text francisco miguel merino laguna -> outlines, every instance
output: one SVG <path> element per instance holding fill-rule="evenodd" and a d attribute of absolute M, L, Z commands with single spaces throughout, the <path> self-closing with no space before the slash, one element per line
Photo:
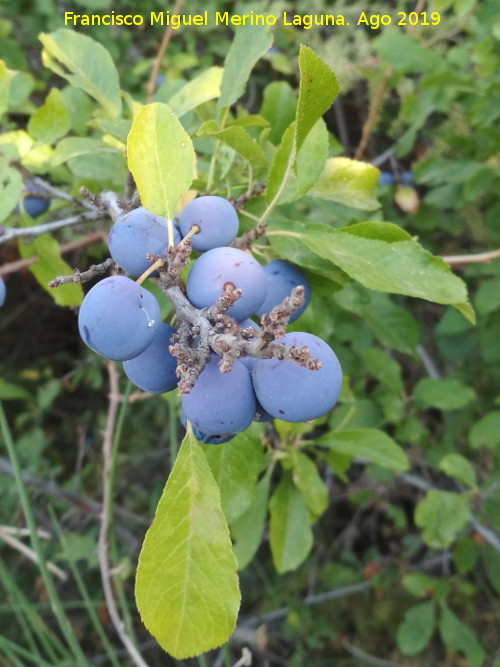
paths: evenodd
<path fill-rule="evenodd" d="M 227 12 L 216 12 L 210 21 L 207 10 L 200 14 L 187 14 L 171 15 L 169 11 L 151 12 L 146 18 L 140 14 L 117 14 L 114 10 L 107 14 L 78 14 L 68 11 L 64 12 L 64 22 L 66 26 L 142 26 L 149 23 L 149 25 L 170 26 L 174 29 L 178 29 L 183 26 L 207 26 L 211 24 L 228 26 L 263 25 L 273 26 L 281 19 L 282 24 L 286 26 L 300 26 L 308 30 L 313 26 L 339 26 L 350 25 L 343 15 L 325 14 L 309 14 L 301 15 L 284 12 L 283 16 L 277 16 L 270 14 L 256 14 L 253 10 L 247 14 L 231 14 Z M 369 21 L 363 11 L 358 19 L 357 25 L 364 24 L 368 25 Z"/>

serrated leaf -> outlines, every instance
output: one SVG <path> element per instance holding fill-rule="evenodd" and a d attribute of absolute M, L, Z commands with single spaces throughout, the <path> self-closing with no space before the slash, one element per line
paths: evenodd
<path fill-rule="evenodd" d="M 467 295 L 465 283 L 451 272 L 450 267 L 439 258 L 433 256 L 415 241 L 400 241 L 389 243 L 380 240 L 361 237 L 325 226 L 321 226 L 321 230 L 312 227 L 301 235 L 301 239 L 312 251 L 336 264 L 355 280 L 367 287 L 374 290 L 417 297 L 443 304 L 451 304 L 458 308 L 463 305 L 467 305 Z"/>
<path fill-rule="evenodd" d="M 59 244 L 50 234 L 44 234 L 34 239 L 28 246 L 21 240 L 18 246 L 21 257 L 26 258 L 36 255 L 36 261 L 28 267 L 44 290 L 50 294 L 56 304 L 62 306 L 79 306 L 83 298 L 83 292 L 82 285 L 78 283 L 69 283 L 56 288 L 49 288 L 47 283 L 59 275 L 67 275 L 72 273 L 72 268 L 61 258 Z"/>
<path fill-rule="evenodd" d="M 219 490 L 201 448 L 189 429 L 184 439 L 157 508 L 154 520 L 146 535 L 139 558 L 135 588 L 137 606 L 144 624 L 163 649 L 177 659 L 184 659 L 220 646 L 227 640 L 235 626 L 240 602 L 236 560 L 232 551 L 228 527 L 221 507 Z"/>
<path fill-rule="evenodd" d="M 343 157 L 333 157 L 328 159 L 322 172 L 314 185 L 308 193 L 317 198 L 336 202 L 354 208 L 371 211 L 381 207 L 376 197 L 379 176 L 379 170 L 369 164 Z"/>
<path fill-rule="evenodd" d="M 462 455 L 455 453 L 451 453 L 444 456 L 439 463 L 439 469 L 472 489 L 476 484 L 476 474 L 473 465 Z"/>
<path fill-rule="evenodd" d="M 233 550 L 238 562 L 238 570 L 243 570 L 252 560 L 260 545 L 264 529 L 267 512 L 267 502 L 269 493 L 270 477 L 267 473 L 258 483 L 255 488 L 255 492 L 253 501 L 250 507 L 235 521 L 231 523 L 230 528 L 233 539 Z"/>
<path fill-rule="evenodd" d="M 320 476 L 316 464 L 307 456 L 303 452 L 296 451 L 293 455 L 293 466 L 292 477 L 294 483 L 302 495 L 304 501 L 315 520 L 321 516 L 325 510 L 328 504 L 328 491 L 326 486 Z"/>
<path fill-rule="evenodd" d="M 439 622 L 439 630 L 443 641 L 448 650 L 463 652 L 467 656 L 468 662 L 468 667 L 480 667 L 484 664 L 485 653 L 474 634 L 447 606 L 443 605 Z"/>
<path fill-rule="evenodd" d="M 476 397 L 475 391 L 456 378 L 448 378 L 439 380 L 432 378 L 424 378 L 416 384 L 414 391 L 414 400 L 417 405 L 422 408 L 432 408 L 444 410 L 456 410 L 464 407 L 473 401 Z"/>
<path fill-rule="evenodd" d="M 299 53 L 300 82 L 299 89 L 299 95 L 296 113 L 295 144 L 298 153 L 308 133 L 325 112 L 330 108 L 339 91 L 339 84 L 333 72 L 310 47 L 301 45 Z"/>
<path fill-rule="evenodd" d="M 141 202 L 144 207 L 157 214 L 172 219 L 175 213 L 175 209 L 181 197 L 188 189 L 194 177 L 195 161 L 194 149 L 190 138 L 167 104 L 153 103 L 142 107 L 134 121 L 127 140 L 127 152 L 129 168 L 133 175 L 141 197 Z"/>
<path fill-rule="evenodd" d="M 423 529 L 422 538 L 429 546 L 438 549 L 443 549 L 449 547 L 458 535 L 466 526 L 469 516 L 469 498 L 465 495 L 446 491 L 430 490 L 416 507 L 414 517 L 416 525 Z"/>
<path fill-rule="evenodd" d="M 67 133 L 71 127 L 71 121 L 65 105 L 62 93 L 57 89 L 53 88 L 47 96 L 44 103 L 30 118 L 28 125 L 28 132 L 38 141 L 48 143 L 52 143 Z"/>
<path fill-rule="evenodd" d="M 120 115 L 121 109 L 121 101 L 118 72 L 109 53 L 103 46 L 86 35 L 70 30 L 62 28 L 52 33 L 41 33 L 39 38 L 43 45 L 42 58 L 44 65 L 66 80 L 72 85 L 81 89 L 98 102 L 109 117 L 114 118 Z"/>
<path fill-rule="evenodd" d="M 313 545 L 313 537 L 310 525 L 308 509 L 300 493 L 293 483 L 289 473 L 284 473 L 269 502 L 270 520 L 269 524 L 271 553 L 276 570 L 281 573 L 296 569 L 307 557 Z"/>
<path fill-rule="evenodd" d="M 433 602 L 425 602 L 412 607 L 405 613 L 405 617 L 403 621 L 398 627 L 396 635 L 396 640 L 399 648 L 403 655 L 412 656 L 417 654 L 424 649 L 430 640 L 434 632 L 436 626 L 435 613 L 435 606 Z"/>
<path fill-rule="evenodd" d="M 405 453 L 390 436 L 380 430 L 368 428 L 360 428 L 351 430 L 333 431 L 322 436 L 316 441 L 318 445 L 326 447 L 331 450 L 362 458 L 370 462 L 391 470 L 409 470 L 409 463 Z"/>
<path fill-rule="evenodd" d="M 204 103 L 219 96 L 223 72 L 223 68 L 214 66 L 209 68 L 205 71 L 186 84 L 169 99 L 168 103 L 174 114 L 179 118 Z"/>
<path fill-rule="evenodd" d="M 222 508 L 228 523 L 231 524 L 249 508 L 252 503 L 258 476 L 262 468 L 263 458 L 263 448 L 257 433 L 252 434 L 248 429 L 244 432 L 239 434 L 229 442 L 216 446 L 208 445 L 204 447 L 205 456 L 220 490 Z"/>
<path fill-rule="evenodd" d="M 250 164 L 255 174 L 260 174 L 268 168 L 268 161 L 261 147 L 250 135 L 243 127 L 234 125 L 219 129 L 214 121 L 209 121 L 202 126 L 198 132 L 198 136 L 209 136 L 219 140 L 231 147 Z"/>
<path fill-rule="evenodd" d="M 216 112 L 217 119 L 223 107 L 228 107 L 235 103 L 243 94 L 252 69 L 256 63 L 268 50 L 272 46 L 273 40 L 272 34 L 267 26 L 253 26 L 249 25 L 236 29 L 234 38 L 228 51 L 224 63 L 224 70 L 221 83 L 221 92 L 217 103 Z"/>

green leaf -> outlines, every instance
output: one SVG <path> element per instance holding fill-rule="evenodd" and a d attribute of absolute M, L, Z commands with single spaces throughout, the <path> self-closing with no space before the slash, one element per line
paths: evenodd
<path fill-rule="evenodd" d="M 477 449 L 483 446 L 491 448 L 497 448 L 500 444 L 500 411 L 491 411 L 486 414 L 473 425 L 469 432 L 469 442 L 472 448 Z"/>
<path fill-rule="evenodd" d="M 293 469 L 292 473 L 293 481 L 300 492 L 307 507 L 311 513 L 314 520 L 318 519 L 323 513 L 327 507 L 328 503 L 328 491 L 326 486 L 320 476 L 316 464 L 305 454 L 296 450 L 293 454 Z"/>
<path fill-rule="evenodd" d="M 186 84 L 169 99 L 168 103 L 174 114 L 179 118 L 200 105 L 212 99 L 217 98 L 220 94 L 220 89 L 223 73 L 223 68 L 213 66 L 209 68 Z"/>
<path fill-rule="evenodd" d="M 309 132 L 316 123 L 331 106 L 339 91 L 339 84 L 333 72 L 310 47 L 301 45 L 299 55 L 300 80 L 299 95 L 296 112 L 295 145 L 298 153 Z"/>
<path fill-rule="evenodd" d="M 484 565 L 487 577 L 497 594 L 500 594 L 500 554 L 495 548 L 490 545 L 484 545 L 481 549 L 481 555 Z"/>
<path fill-rule="evenodd" d="M 194 176 L 195 160 L 194 150 L 190 137 L 167 105 L 156 103 L 142 107 L 135 119 L 129 134 L 127 144 L 127 151 L 129 168 L 133 175 L 141 197 L 142 205 L 157 214 L 172 219 L 175 213 L 175 209 L 181 197 L 191 185 Z"/>
<path fill-rule="evenodd" d="M 439 463 L 439 469 L 465 485 L 471 488 L 475 487 L 476 483 L 476 476 L 474 466 L 463 456 L 456 453 L 451 453 L 444 456 Z"/>
<path fill-rule="evenodd" d="M 255 174 L 260 174 L 268 168 L 268 161 L 261 147 L 250 135 L 243 127 L 233 125 L 220 130 L 214 121 L 209 121 L 200 128 L 197 134 L 199 136 L 209 136 L 219 140 L 228 145 L 233 149 L 250 164 Z"/>
<path fill-rule="evenodd" d="M 354 456 L 358 456 L 370 462 L 391 470 L 409 470 L 409 463 L 404 452 L 389 435 L 380 430 L 368 428 L 360 428 L 351 430 L 333 431 L 320 437 L 316 442 L 319 445 L 335 451 Z"/>
<path fill-rule="evenodd" d="M 216 109 L 216 117 L 218 118 L 222 109 L 235 103 L 243 94 L 252 69 L 258 60 L 266 53 L 273 43 L 273 37 L 267 26 L 253 26 L 249 25 L 235 29 L 235 35 L 224 62 L 224 70 L 221 83 L 221 92 Z"/>
<path fill-rule="evenodd" d="M 69 283 L 56 288 L 49 288 L 47 283 L 59 275 L 67 275 L 73 272 L 72 268 L 61 258 L 59 244 L 50 234 L 44 234 L 34 239 L 28 246 L 21 240 L 18 246 L 21 257 L 26 258 L 36 255 L 36 263 L 30 264 L 29 269 L 45 291 L 49 293 L 57 305 L 64 306 L 79 306 L 83 298 L 83 292 L 82 285 L 78 283 Z"/>
<path fill-rule="evenodd" d="M 466 655 L 468 659 L 468 667 L 481 667 L 485 659 L 485 653 L 472 631 L 465 625 L 460 620 L 447 606 L 443 605 L 439 622 L 439 630 L 443 641 L 448 650 L 456 651 L 460 651 Z"/>
<path fill-rule="evenodd" d="M 297 195 L 302 196 L 313 186 L 322 172 L 325 164 L 328 150 L 328 132 L 324 121 L 321 117 L 311 129 L 305 139 L 297 155 L 295 165 L 295 170 L 297 182 Z"/>
<path fill-rule="evenodd" d="M 355 280 L 368 288 L 384 292 L 403 294 L 457 307 L 468 305 L 466 287 L 463 281 L 452 273 L 448 265 L 439 258 L 434 257 L 414 241 L 401 241 L 390 243 L 383 241 L 361 237 L 325 226 L 311 227 L 301 235 L 301 239 L 312 251 L 336 264 Z"/>
<path fill-rule="evenodd" d="M 221 507 L 219 490 L 200 446 L 189 430 L 184 439 L 159 503 L 154 520 L 146 535 L 139 558 L 135 587 L 137 606 L 145 626 L 164 650 L 179 660 L 202 653 L 219 646 L 227 640 L 235 626 L 240 602 L 236 565 L 227 524 Z"/>
<path fill-rule="evenodd" d="M 434 72 L 447 66 L 443 56 L 439 54 L 435 50 L 424 47 L 407 35 L 399 31 L 382 31 L 382 35 L 375 40 L 375 49 L 377 53 L 386 65 L 393 66 L 400 72 L 413 73 Z"/>
<path fill-rule="evenodd" d="M 292 482 L 290 474 L 285 472 L 269 502 L 270 520 L 269 526 L 271 551 L 274 564 L 278 573 L 283 573 L 297 568 L 307 557 L 313 545 L 313 537 L 310 525 L 308 509 L 301 494 Z"/>
<path fill-rule="evenodd" d="M 410 355 L 414 355 L 419 339 L 419 330 L 416 320 L 410 312 L 393 304 L 388 295 L 380 293 L 372 293 L 370 304 L 362 308 L 360 314 L 368 327 L 379 341 L 390 348 Z"/>
<path fill-rule="evenodd" d="M 22 387 L 8 382 L 0 378 L 0 400 L 30 400 L 31 396 L 30 396 L 29 392 Z"/>
<path fill-rule="evenodd" d="M 317 198 L 336 202 L 350 207 L 368 211 L 381 208 L 376 196 L 379 174 L 379 170 L 369 164 L 343 157 L 333 157 L 328 159 L 322 172 L 314 185 L 308 193 Z"/>
<path fill-rule="evenodd" d="M 401 366 L 385 352 L 377 348 L 368 349 L 365 354 L 366 370 L 388 387 L 394 391 L 400 393 L 403 389 L 403 384 L 401 378 Z"/>
<path fill-rule="evenodd" d="M 19 202 L 23 185 L 22 177 L 18 170 L 14 169 L 10 166 L 8 157 L 2 154 L 2 148 L 0 145 L 0 223 L 10 216 L 16 205 Z"/>
<path fill-rule="evenodd" d="M 51 162 L 54 167 L 65 163 L 72 159 L 77 157 L 90 155 L 117 154 L 117 149 L 106 144 L 101 140 L 88 137 L 69 137 L 59 141 L 52 155 Z"/>
<path fill-rule="evenodd" d="M 263 458 L 263 449 L 257 432 L 252 433 L 249 428 L 244 432 L 239 434 L 229 442 L 216 447 L 209 445 L 203 447 L 207 461 L 218 484 L 220 490 L 222 508 L 228 522 L 230 524 L 245 512 L 252 503 L 258 476 L 262 468 Z"/>
<path fill-rule="evenodd" d="M 0 59 L 0 119 L 7 110 L 9 105 L 9 90 L 11 81 L 15 78 L 17 72 L 12 70 L 8 69 L 4 61 Z"/>
<path fill-rule="evenodd" d="M 267 512 L 267 502 L 269 493 L 270 477 L 267 473 L 258 483 L 255 488 L 255 493 L 253 501 L 250 507 L 235 521 L 231 523 L 230 528 L 233 539 L 233 550 L 238 562 L 238 569 L 241 571 L 251 562 L 261 543 Z"/>
<path fill-rule="evenodd" d="M 436 626 L 435 611 L 435 606 L 433 602 L 425 602 L 412 607 L 405 613 L 405 617 L 403 621 L 398 627 L 396 637 L 398 647 L 403 654 L 407 656 L 412 656 L 417 654 L 424 649 L 430 640 L 434 632 Z"/>
<path fill-rule="evenodd" d="M 297 100 L 291 86 L 285 81 L 269 83 L 264 90 L 264 96 L 261 111 L 262 116 L 267 119 L 271 127 L 269 135 L 269 140 L 275 144 L 279 144 L 283 134 L 287 127 L 294 121 L 295 117 Z"/>
<path fill-rule="evenodd" d="M 416 507 L 414 516 L 416 525 L 423 529 L 422 537 L 426 544 L 437 549 L 443 549 L 449 547 L 466 525 L 469 517 L 469 500 L 468 495 L 445 491 L 430 490 Z"/>
<path fill-rule="evenodd" d="M 284 131 L 279 148 L 274 157 L 268 177 L 266 189 L 266 200 L 268 203 L 272 201 L 279 191 L 285 181 L 285 186 L 292 173 L 292 168 L 295 158 L 295 147 L 294 143 L 295 133 L 295 121 Z M 286 200 L 288 197 L 293 199 L 295 193 L 295 189 L 292 183 L 290 190 L 290 196 L 285 189 L 281 197 Z"/>
<path fill-rule="evenodd" d="M 71 127 L 71 121 L 65 105 L 62 93 L 57 89 L 53 88 L 46 97 L 45 102 L 31 117 L 28 123 L 28 132 L 32 135 L 35 140 L 46 143 L 52 143 L 67 133 Z"/>
<path fill-rule="evenodd" d="M 413 240 L 410 234 L 397 225 L 385 222 L 361 222 L 353 224 L 343 228 L 339 231 L 364 238 L 373 239 L 389 243 L 393 243 L 399 241 L 411 241 Z"/>
<path fill-rule="evenodd" d="M 43 45 L 42 58 L 43 64 L 74 86 L 81 89 L 97 101 L 109 117 L 114 118 L 121 114 L 121 101 L 118 72 L 109 53 L 102 45 L 83 34 L 70 30 L 62 28 L 49 34 L 42 32 L 39 38 Z"/>
<path fill-rule="evenodd" d="M 414 391 L 414 399 L 416 404 L 422 408 L 434 408 L 444 410 L 456 410 L 464 407 L 473 401 L 476 397 L 474 390 L 466 385 L 458 379 L 452 378 L 438 380 L 433 378 L 424 378 L 416 384 Z"/>
<path fill-rule="evenodd" d="M 422 572 L 413 572 L 404 576 L 402 580 L 403 587 L 412 595 L 417 597 L 424 598 L 432 597 L 434 601 L 439 602 L 448 594 L 450 587 L 450 580 L 430 576 Z"/>

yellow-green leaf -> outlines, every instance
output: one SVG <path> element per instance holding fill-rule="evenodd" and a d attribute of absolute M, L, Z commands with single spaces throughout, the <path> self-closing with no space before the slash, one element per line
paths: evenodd
<path fill-rule="evenodd" d="M 47 96 L 44 103 L 31 117 L 28 123 L 28 132 L 38 141 L 46 143 L 52 143 L 67 133 L 71 127 L 71 121 L 65 105 L 62 93 L 54 87 Z"/>
<path fill-rule="evenodd" d="M 235 627 L 240 601 L 236 561 L 231 546 L 229 531 L 221 506 L 219 490 L 201 447 L 189 430 L 185 437 L 157 508 L 155 518 L 145 537 L 138 564 L 135 589 L 137 606 L 144 624 L 164 650 L 179 660 L 194 656 L 220 646 L 226 641 Z"/>
<path fill-rule="evenodd" d="M 48 234 L 44 234 L 34 239 L 28 246 L 21 240 L 18 247 L 21 257 L 26 258 L 36 255 L 36 262 L 28 267 L 39 283 L 52 297 L 57 305 L 64 306 L 76 306 L 80 304 L 83 298 L 83 292 L 81 284 L 73 283 L 66 284 L 56 288 L 48 288 L 48 282 L 59 275 L 67 275 L 72 273 L 72 268 L 61 258 L 59 245 L 57 241 Z"/>
<path fill-rule="evenodd" d="M 293 483 L 289 473 L 285 473 L 272 496 L 269 503 L 270 519 L 269 529 L 270 533 L 270 543 L 273 560 L 277 571 L 281 573 L 295 569 L 305 560 L 313 545 L 313 537 L 310 525 L 308 509 L 300 492 Z"/>
<path fill-rule="evenodd" d="M 84 91 L 98 102 L 109 117 L 114 118 L 120 115 L 122 103 L 120 93 L 118 73 L 110 54 L 103 46 L 86 35 L 70 30 L 62 28 L 49 34 L 42 33 L 39 38 L 44 47 L 42 54 L 43 64 L 65 79 L 72 85 Z"/>
<path fill-rule="evenodd" d="M 169 107 L 161 102 L 142 106 L 134 121 L 127 140 L 127 151 L 129 168 L 133 175 L 141 197 L 142 205 L 157 214 L 172 219 L 174 215 L 176 206 L 182 196 L 188 189 L 194 177 L 195 155 L 191 139 Z"/>

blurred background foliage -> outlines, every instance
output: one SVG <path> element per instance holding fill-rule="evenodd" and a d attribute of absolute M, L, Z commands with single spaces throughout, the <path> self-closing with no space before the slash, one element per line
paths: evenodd
<path fill-rule="evenodd" d="M 379 428 L 395 438 L 411 460 L 413 471 L 404 477 L 374 463 L 342 467 L 339 457 L 317 463 L 328 492 L 328 507 L 314 527 L 315 548 L 294 574 L 276 574 L 266 534 L 253 562 L 240 573 L 243 603 L 238 631 L 224 651 L 181 664 L 230 665 L 238 661 L 240 645 L 249 644 L 261 665 L 413 665 L 424 666 L 500 665 L 500 391 L 500 258 L 472 263 L 470 254 L 496 251 L 500 242 L 500 18 L 497 0 L 454 0 L 377 2 L 376 13 L 397 17 L 397 12 L 440 12 L 440 25 L 372 28 L 351 25 L 367 6 L 362 2 L 309 0 L 306 13 L 343 13 L 352 27 L 302 29 L 276 26 L 272 50 L 256 65 L 236 114 L 259 113 L 282 130 L 266 139 L 276 146 L 295 111 L 299 44 L 308 44 L 336 72 L 341 94 L 324 117 L 329 131 L 329 154 L 362 158 L 390 175 L 377 187 L 381 207 L 372 213 L 310 196 L 279 208 L 282 220 L 324 222 L 340 228 L 360 220 L 389 221 L 401 226 L 437 256 L 469 256 L 452 267 L 465 279 L 478 320 L 475 327 L 453 308 L 379 293 L 310 274 L 315 292 L 311 305 L 294 329 L 313 331 L 334 347 L 348 380 L 339 407 L 310 434 L 302 426 L 280 425 L 276 436 L 289 443 L 316 437 L 346 421 L 350 428 Z M 0 391 L 39 528 L 48 532 L 41 547 L 46 558 L 69 573 L 77 567 L 81 575 L 58 581 L 59 602 L 90 665 L 130 663 L 110 625 L 101 590 L 95 550 L 101 492 L 101 434 L 106 422 L 108 375 L 101 359 L 87 353 L 78 336 L 74 309 L 57 306 L 24 266 L 5 275 L 9 299 L 0 312 Z M 176 664 L 157 649 L 134 616 L 133 575 L 138 550 L 183 434 L 175 395 L 126 403 L 116 460 L 114 565 L 121 610 L 149 665 Z M 50 0 L 12 0 L 0 9 L 0 57 L 15 74 L 1 127 L 4 138 L 21 129 L 36 137 L 36 115 L 52 90 L 56 109 L 61 94 L 72 137 L 103 139 L 103 128 L 92 122 L 94 103 L 43 65 L 38 35 L 63 27 L 63 11 L 137 13 L 137 6 L 120 0 L 81 0 L 70 5 Z M 53 624 L 45 586 L 36 567 L 5 536 L 0 534 L 0 654 L 4 665 L 44 664 L 71 665 L 71 657 Z M 154 99 L 168 102 L 181 87 L 213 66 L 223 66 L 233 31 L 213 26 L 175 31 L 161 66 Z M 123 189 L 125 166 L 120 156 L 83 156 L 56 165 L 43 126 L 23 166 L 75 196 L 83 184 L 95 193 L 104 188 Z M 107 47 L 119 71 L 121 87 L 137 102 L 146 102 L 148 81 L 164 31 L 161 27 L 128 29 L 95 27 L 84 32 Z M 81 245 L 82 230 L 66 228 L 55 235 L 70 266 L 84 268 L 107 257 L 104 222 L 92 227 L 102 238 Z M 24 524 L 11 465 L 3 448 L 0 460 L 2 501 L 0 524 L 21 528 Z M 248 12 L 248 2 L 190 1 L 189 13 Z M 205 137 L 196 140 L 200 185 L 206 184 L 213 143 Z M 457 500 L 465 494 L 478 520 L 443 537 L 462 507 Z M 252 2 L 254 13 L 304 12 L 297 2 Z M 212 115 L 214 102 L 206 101 L 181 120 L 191 132 Z M 0 268 L 30 255 L 20 242 L 0 246 Z M 221 151 L 218 187 L 238 186 L 230 171 L 233 154 Z M 69 204 L 56 198 L 39 222 L 50 220 Z M 166 10 L 164 1 L 144 0 L 139 13 Z M 430 488 L 454 494 L 448 514 L 443 509 L 449 496 L 424 495 Z M 326 601 L 314 598 L 321 591 L 339 591 Z M 5 216 L 4 226 L 18 225 L 17 216 Z M 259 200 L 248 203 L 247 211 L 259 213 Z M 130 391 L 120 376 L 120 390 Z M 120 133 L 114 126 L 109 143 Z"/>

